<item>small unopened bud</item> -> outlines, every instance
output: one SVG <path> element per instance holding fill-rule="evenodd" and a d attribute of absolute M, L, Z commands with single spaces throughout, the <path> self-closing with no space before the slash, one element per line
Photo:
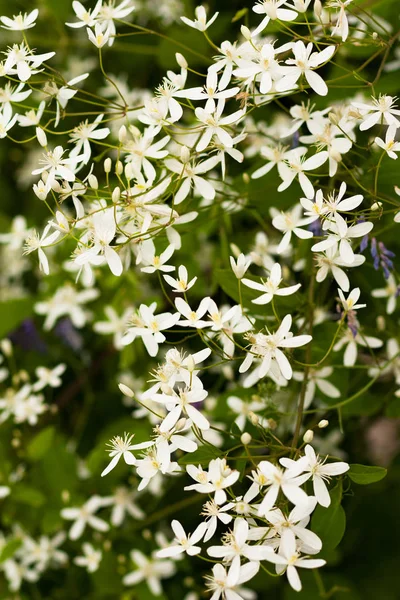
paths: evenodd
<path fill-rule="evenodd" d="M 250 183 L 250 178 L 248 174 L 248 173 L 244 172 L 246 173 L 243 173 L 242 178 L 244 182 L 246 185 Z"/>
<path fill-rule="evenodd" d="M 386 320 L 384 316 L 383 315 L 379 315 L 376 320 L 377 325 L 377 329 L 380 331 L 384 331 L 386 328 Z"/>
<path fill-rule="evenodd" d="M 29 374 L 25 369 L 21 369 L 18 373 L 19 380 L 22 382 L 26 382 L 30 380 Z"/>
<path fill-rule="evenodd" d="M 371 210 L 373 211 L 377 211 L 381 209 L 382 207 L 382 202 L 377 201 L 371 206 Z"/>
<path fill-rule="evenodd" d="M 11 443 L 11 444 L 13 448 L 17 448 L 21 446 L 21 440 L 16 438 L 12 438 Z"/>
<path fill-rule="evenodd" d="M 329 425 L 329 421 L 325 419 L 321 420 L 318 424 L 318 427 L 321 429 L 325 428 Z"/>
<path fill-rule="evenodd" d="M 61 493 L 61 498 L 63 502 L 64 503 L 68 503 L 70 499 L 70 492 L 67 490 L 63 490 Z"/>
<path fill-rule="evenodd" d="M 150 529 L 147 528 L 142 531 L 142 535 L 145 540 L 150 540 L 152 537 L 152 533 Z"/>
<path fill-rule="evenodd" d="M 337 116 L 334 112 L 330 112 L 328 115 L 329 121 L 334 125 L 338 125 L 339 121 L 338 114 Z"/>
<path fill-rule="evenodd" d="M 110 540 L 108 539 L 109 540 L 104 540 L 103 545 L 103 547 L 105 551 L 109 551 L 111 549 L 112 545 Z"/>
<path fill-rule="evenodd" d="M 377 32 L 373 32 L 372 35 L 372 37 L 375 41 L 378 37 L 378 36 Z"/>
<path fill-rule="evenodd" d="M 186 418 L 182 418 L 180 419 L 179 419 L 175 426 L 175 429 L 178 431 L 182 430 L 185 427 L 186 423 Z"/>
<path fill-rule="evenodd" d="M 119 187 L 117 187 L 113 190 L 112 196 L 112 200 L 115 204 L 116 203 L 118 202 L 120 198 L 121 192 Z"/>
<path fill-rule="evenodd" d="M 241 436 L 241 442 L 243 445 L 247 445 L 251 442 L 252 438 L 252 437 L 248 432 L 244 432 Z"/>
<path fill-rule="evenodd" d="M 117 175 L 121 175 L 123 172 L 124 167 L 122 162 L 117 160 L 115 168 L 115 172 Z"/>
<path fill-rule="evenodd" d="M 126 385 L 122 383 L 119 383 L 118 386 L 121 392 L 126 396 L 132 398 L 135 396 L 134 392 L 131 388 Z"/>
<path fill-rule="evenodd" d="M 250 39 L 251 41 L 251 32 L 249 28 L 247 26 L 243 25 L 241 27 L 241 32 L 244 38 L 249 41 Z"/>
<path fill-rule="evenodd" d="M 128 181 L 129 181 L 134 178 L 134 174 L 133 170 L 132 165 L 131 163 L 127 163 L 125 166 L 124 173 L 125 176 Z"/>
<path fill-rule="evenodd" d="M 43 147 L 46 147 L 47 145 L 47 137 L 45 132 L 42 128 L 38 127 L 36 127 L 36 136 L 40 145 Z"/>
<path fill-rule="evenodd" d="M 104 170 L 107 174 L 111 172 L 112 164 L 112 162 L 110 158 L 109 157 L 105 159 L 104 164 Z"/>
<path fill-rule="evenodd" d="M 118 138 L 121 143 L 123 143 L 126 141 L 127 137 L 127 129 L 125 125 L 122 125 L 119 130 L 118 134 Z"/>
<path fill-rule="evenodd" d="M 97 190 L 98 188 L 98 180 L 96 176 L 92 174 L 91 173 L 88 177 L 88 181 L 91 188 Z"/>
<path fill-rule="evenodd" d="M 253 412 L 254 411 L 249 411 L 248 416 L 250 420 L 253 425 L 258 425 L 259 421 L 259 419 L 258 415 Z"/>
<path fill-rule="evenodd" d="M 188 163 L 190 159 L 190 151 L 188 147 L 187 146 L 183 146 L 181 149 L 181 151 L 180 155 L 182 163 Z"/>
<path fill-rule="evenodd" d="M 318 20 L 319 18 L 320 20 L 322 13 L 322 4 L 320 0 L 315 0 L 314 5 L 314 13 Z"/>
<path fill-rule="evenodd" d="M 4 338 L 6 339 L 1 340 L 0 345 L 1 350 L 5 356 L 11 356 L 13 352 L 12 344 L 10 340 L 8 338 Z"/>
<path fill-rule="evenodd" d="M 59 193 L 61 192 L 61 186 L 58 180 L 53 180 L 52 185 L 51 183 L 51 188 L 54 192 Z"/>
<path fill-rule="evenodd" d="M 181 53 L 176 53 L 175 56 L 177 63 L 182 69 L 187 69 L 188 67 L 188 63 L 185 58 Z"/>
<path fill-rule="evenodd" d="M 269 428 L 273 430 L 277 428 L 277 423 L 274 419 L 270 418 L 271 419 L 267 419 L 267 424 Z"/>
<path fill-rule="evenodd" d="M 305 443 L 309 443 L 313 440 L 314 434 L 315 433 L 311 430 L 307 430 L 304 434 L 303 436 L 303 440 Z"/>
<path fill-rule="evenodd" d="M 195 362 L 192 355 L 190 355 L 187 360 L 187 368 L 189 372 L 193 372 L 194 371 L 196 367 Z"/>

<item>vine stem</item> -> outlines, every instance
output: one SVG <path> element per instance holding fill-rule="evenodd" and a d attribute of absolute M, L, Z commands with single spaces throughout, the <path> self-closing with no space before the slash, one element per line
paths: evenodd
<path fill-rule="evenodd" d="M 306 365 L 304 371 L 304 375 L 298 405 L 296 422 L 294 434 L 292 442 L 292 449 L 294 450 L 297 446 L 298 441 L 303 418 L 304 405 L 310 370 L 310 366 Z M 312 335 L 314 320 L 314 295 L 315 285 L 314 266 L 312 270 L 308 298 L 308 334 Z M 312 343 L 312 339 L 306 348 L 306 363 L 310 363 L 311 359 Z"/>

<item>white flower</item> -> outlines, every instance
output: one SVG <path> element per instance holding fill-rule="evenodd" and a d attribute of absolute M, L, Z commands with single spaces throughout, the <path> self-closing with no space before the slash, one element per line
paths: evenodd
<path fill-rule="evenodd" d="M 93 230 L 93 245 L 87 249 L 81 251 L 75 259 L 76 264 L 81 266 L 87 263 L 91 263 L 94 258 L 97 264 L 97 258 L 99 254 L 104 255 L 106 261 L 112 273 L 116 276 L 121 276 L 123 269 L 122 260 L 115 250 L 110 245 L 116 234 L 116 224 L 115 219 L 114 210 L 112 207 L 96 212 L 92 216 Z"/>
<path fill-rule="evenodd" d="M 178 269 L 178 278 L 176 279 L 168 275 L 163 275 L 163 277 L 167 283 L 171 286 L 172 290 L 177 293 L 183 293 L 187 291 L 196 283 L 197 277 L 195 277 L 188 281 L 188 271 L 184 265 L 180 265 Z"/>
<path fill-rule="evenodd" d="M 233 531 L 226 535 L 226 539 L 223 546 L 212 546 L 206 550 L 210 557 L 223 559 L 225 562 L 229 562 L 241 556 L 253 561 L 260 561 L 265 559 L 269 553 L 273 552 L 271 547 L 259 545 L 250 545 L 246 543 L 249 538 L 249 525 L 246 519 L 242 518 L 235 518 Z"/>
<path fill-rule="evenodd" d="M 302 346 L 310 342 L 312 338 L 310 335 L 306 335 L 294 336 L 290 331 L 292 320 L 291 315 L 286 315 L 282 321 L 277 331 L 273 334 L 269 334 L 258 333 L 249 335 L 251 347 L 239 369 L 240 374 L 246 372 L 250 367 L 256 357 L 262 358 L 262 361 L 257 373 L 259 379 L 263 378 L 270 370 L 273 359 L 275 360 L 282 376 L 287 380 L 291 379 L 292 375 L 292 368 L 287 358 L 280 348 L 294 348 Z"/>
<path fill-rule="evenodd" d="M 3 23 L 2 28 L 14 31 L 23 31 L 34 27 L 36 23 L 35 22 L 37 18 L 39 13 L 38 9 L 35 9 L 28 14 L 26 13 L 19 13 L 19 15 L 14 15 L 12 19 L 8 18 L 10 17 L 2 16 L 0 18 L 1 22 Z"/>
<path fill-rule="evenodd" d="M 132 317 L 133 325 L 128 328 L 122 340 L 122 345 L 128 345 L 138 336 L 140 336 L 150 356 L 156 356 L 159 349 L 159 344 L 165 341 L 165 335 L 161 332 L 172 327 L 177 324 L 180 318 L 180 313 L 173 314 L 168 312 L 155 315 L 156 303 L 154 303 L 149 307 L 144 304 L 140 305 L 138 315 Z"/>
<path fill-rule="evenodd" d="M 242 583 L 246 582 L 253 578 L 259 571 L 259 562 L 248 562 L 242 566 L 240 563 L 240 558 L 238 557 L 233 560 L 231 565 L 228 570 L 221 564 L 216 564 L 212 569 L 212 575 L 206 575 L 206 585 L 210 592 L 214 592 L 209 600 L 219 600 L 221 597 L 227 600 L 242 600 L 252 597 L 251 591 L 240 587 Z"/>
<path fill-rule="evenodd" d="M 81 291 L 76 290 L 72 285 L 68 283 L 58 289 L 55 293 L 49 300 L 36 303 L 34 307 L 36 312 L 41 315 L 46 315 L 44 326 L 44 330 L 50 330 L 61 316 L 68 315 L 75 327 L 80 328 L 84 326 L 88 317 L 88 312 L 84 310 L 83 305 L 97 298 L 99 294 L 98 290 L 92 289 Z"/>
<path fill-rule="evenodd" d="M 268 486 L 268 490 L 259 506 L 258 511 L 258 516 L 265 516 L 274 506 L 280 490 L 294 505 L 305 505 L 308 501 L 307 495 L 299 486 L 306 480 L 300 475 L 304 470 L 306 460 L 304 457 L 285 470 L 267 461 L 260 462 L 259 467 L 260 473 L 265 477 L 266 481 L 264 485 Z"/>
<path fill-rule="evenodd" d="M 360 130 L 367 130 L 379 123 L 386 122 L 389 126 L 394 124 L 396 128 L 400 127 L 400 122 L 395 115 L 400 115 L 400 110 L 396 108 L 395 102 L 396 98 L 388 95 L 380 95 L 378 98 L 372 97 L 372 105 L 358 102 L 352 102 L 353 106 L 361 111 L 361 114 L 366 114 L 362 118 L 362 122 L 360 125 Z"/>
<path fill-rule="evenodd" d="M 267 159 L 267 163 L 252 173 L 251 178 L 256 179 L 260 178 L 271 171 L 274 166 L 278 166 L 278 170 L 280 173 L 280 168 L 284 163 L 291 155 L 291 149 L 290 151 L 287 146 L 278 145 L 274 147 L 268 146 L 262 146 L 260 152 L 261 156 Z"/>
<path fill-rule="evenodd" d="M 310 519 L 310 515 L 315 509 L 317 502 L 316 498 L 312 496 L 307 499 L 307 504 L 295 506 L 287 516 L 283 514 L 281 510 L 277 508 L 267 513 L 265 518 L 273 525 L 273 533 L 282 536 L 283 532 L 288 529 L 307 547 L 307 551 L 314 554 L 319 552 L 322 547 L 322 542 L 316 534 L 306 528 Z"/>
<path fill-rule="evenodd" d="M 178 393 L 174 392 L 171 394 L 158 394 L 153 396 L 153 400 L 164 404 L 169 412 L 161 424 L 159 429 L 163 432 L 167 431 L 174 427 L 183 412 L 187 415 L 196 426 L 203 430 L 209 430 L 210 424 L 206 417 L 192 405 L 201 402 L 207 397 L 208 392 L 201 387 L 192 389 L 187 388 L 180 389 Z"/>
<path fill-rule="evenodd" d="M 246 258 L 244 254 L 242 253 L 237 257 L 237 261 L 235 261 L 234 257 L 230 256 L 230 262 L 232 270 L 237 278 L 238 279 L 242 279 L 247 270 L 251 264 L 251 259 Z"/>
<path fill-rule="evenodd" d="M 307 198 L 313 198 L 315 193 L 313 185 L 305 173 L 305 171 L 312 171 L 320 167 L 328 160 L 329 156 L 328 151 L 322 151 L 308 158 L 303 158 L 307 150 L 303 147 L 299 147 L 289 151 L 285 155 L 285 162 L 282 162 L 279 167 L 279 172 L 282 182 L 278 188 L 279 192 L 286 190 L 292 184 L 296 177 L 298 177 L 299 183 L 304 193 Z"/>
<path fill-rule="evenodd" d="M 362 265 L 365 261 L 365 256 L 361 255 L 354 255 L 354 261 L 350 264 L 345 263 L 340 255 L 338 247 L 333 246 L 327 249 L 324 254 L 318 254 L 316 257 L 318 269 L 316 276 L 316 281 L 320 283 L 325 280 L 329 272 L 331 273 L 337 283 L 343 291 L 348 292 L 350 288 L 350 282 L 348 277 L 345 272 L 341 267 L 352 268 Z"/>
<path fill-rule="evenodd" d="M 18 78 L 23 82 L 27 81 L 32 75 L 38 73 L 38 67 L 42 65 L 42 63 L 46 61 L 55 55 L 55 52 L 51 52 L 39 55 L 34 55 L 32 51 L 23 43 L 19 44 L 21 45 L 15 44 L 8 50 L 4 68 L 5 73 L 10 74 L 17 74 Z"/>
<path fill-rule="evenodd" d="M 192 534 L 186 535 L 185 531 L 181 524 L 178 520 L 174 520 L 170 523 L 176 538 L 172 544 L 155 553 L 156 558 L 163 558 L 174 557 L 186 552 L 189 556 L 193 556 L 201 552 L 201 547 L 196 545 L 204 536 L 207 526 L 205 523 L 201 523 Z"/>
<path fill-rule="evenodd" d="M 40 175 L 46 170 L 47 174 L 46 186 L 49 191 L 57 176 L 70 182 L 74 182 L 76 177 L 74 171 L 76 164 L 81 157 L 81 156 L 62 158 L 65 151 L 61 146 L 56 146 L 53 151 L 48 151 L 42 154 L 42 158 L 38 161 L 41 166 L 33 171 L 32 170 L 32 175 Z"/>
<path fill-rule="evenodd" d="M 118 487 L 110 497 L 102 499 L 102 506 L 112 506 L 111 520 L 112 526 L 119 527 L 123 522 L 127 513 L 135 519 L 139 520 L 144 519 L 145 515 L 143 511 L 139 508 L 135 502 L 136 496 L 136 491 L 131 491 L 125 487 Z"/>
<path fill-rule="evenodd" d="M 322 229 L 325 230 L 330 229 L 332 224 L 332 219 L 333 219 L 339 231 L 345 233 L 347 224 L 345 220 L 339 213 L 342 212 L 348 212 L 352 211 L 360 205 L 363 200 L 363 196 L 360 194 L 355 195 L 348 198 L 343 198 L 347 187 L 345 181 L 340 186 L 338 194 L 333 193 L 329 194 L 323 203 L 322 214 L 324 218 L 322 225 Z"/>
<path fill-rule="evenodd" d="M 20 83 L 17 87 L 12 87 L 12 83 L 8 82 L 3 88 L 0 88 L 0 102 L 3 106 L 3 108 L 9 104 L 11 109 L 11 103 L 17 103 L 22 102 L 29 97 L 32 92 L 30 89 L 23 91 L 24 83 Z M 19 119 L 22 117 L 18 117 Z"/>
<path fill-rule="evenodd" d="M 105 532 L 109 530 L 109 525 L 103 520 L 95 516 L 95 514 L 102 505 L 102 499 L 98 496 L 92 496 L 85 504 L 78 508 L 65 508 L 61 510 L 61 516 L 65 519 L 75 521 L 70 530 L 69 535 L 70 539 L 73 540 L 79 539 L 82 535 L 87 525 L 98 531 Z"/>
<path fill-rule="evenodd" d="M 201 152 L 208 147 L 214 136 L 216 136 L 222 145 L 228 148 L 232 148 L 233 144 L 233 140 L 232 137 L 224 127 L 240 121 L 245 114 L 245 110 L 239 110 L 227 116 L 222 117 L 222 113 L 224 106 L 224 101 L 219 101 L 215 112 L 209 112 L 202 108 L 198 107 L 195 110 L 196 118 L 204 125 L 200 126 L 205 130 L 196 146 L 196 151 Z"/>
<path fill-rule="evenodd" d="M 253 33 L 253 37 L 255 37 L 265 29 L 270 20 L 278 20 L 286 22 L 295 20 L 298 14 L 293 9 L 294 7 L 287 4 L 287 0 L 257 0 L 256 4 L 253 6 L 252 10 L 258 14 L 264 14 L 266 15 Z M 288 8 L 281 8 L 286 7 Z"/>
<path fill-rule="evenodd" d="M 116 31 L 114 20 L 123 20 L 136 8 L 131 4 L 130 0 L 124 0 L 117 6 L 115 6 L 115 0 L 109 0 L 108 3 L 104 2 L 102 4 L 97 18 L 103 29 L 105 29 L 109 46 L 111 46 L 114 42 Z"/>
<path fill-rule="evenodd" d="M 101 550 L 97 550 L 89 543 L 84 543 L 82 547 L 83 552 L 84 556 L 79 556 L 74 558 L 74 563 L 82 567 L 86 567 L 87 571 L 90 573 L 97 571 L 102 558 L 102 554 Z"/>
<path fill-rule="evenodd" d="M 312 52 L 314 46 L 311 42 L 306 46 L 303 41 L 299 40 L 294 43 L 293 49 L 294 58 L 290 58 L 286 60 L 286 65 L 294 65 L 282 68 L 283 77 L 278 82 L 275 89 L 280 92 L 291 90 L 296 88 L 298 79 L 303 75 L 312 89 L 319 95 L 326 96 L 328 92 L 328 88 L 320 75 L 313 70 L 329 60 L 333 55 L 335 51 L 335 46 L 328 46 L 319 52 Z"/>
<path fill-rule="evenodd" d="M 305 473 L 309 473 L 308 477 L 312 478 L 315 497 L 317 498 L 318 503 L 325 507 L 329 507 L 331 500 L 325 481 L 328 481 L 333 476 L 341 475 L 349 470 L 349 465 L 344 462 L 338 462 L 326 464 L 326 456 L 325 460 L 321 460 L 312 447 L 308 444 L 305 448 L 305 455 L 307 458 L 307 462 L 303 469 Z"/>
<path fill-rule="evenodd" d="M 153 595 L 158 596 L 162 594 L 162 589 L 160 580 L 174 575 L 176 569 L 172 560 L 159 560 L 147 558 L 143 553 L 138 550 L 133 550 L 130 555 L 132 560 L 136 564 L 138 568 L 124 576 L 123 583 L 128 586 L 136 584 L 145 580 Z"/>
<path fill-rule="evenodd" d="M 218 78 L 217 72 L 211 68 L 207 74 L 206 82 L 204 87 L 198 87 L 180 90 L 174 93 L 174 97 L 184 98 L 192 100 L 202 100 L 206 101 L 204 109 L 209 113 L 214 113 L 216 106 L 215 100 L 225 100 L 234 96 L 241 90 L 238 86 L 230 89 L 219 89 Z"/>
<path fill-rule="evenodd" d="M 207 311 L 210 303 L 210 298 L 208 297 L 202 299 L 197 310 L 193 311 L 189 305 L 183 299 L 179 297 L 175 299 L 175 305 L 179 313 L 187 320 L 180 320 L 178 325 L 185 327 L 193 327 L 199 329 L 212 325 L 208 322 L 201 319 Z"/>
<path fill-rule="evenodd" d="M 197 164 L 191 163 L 187 160 L 181 162 L 175 159 L 169 159 L 165 161 L 166 167 L 179 176 L 178 181 L 182 182 L 174 197 L 174 205 L 178 205 L 189 195 L 191 187 L 193 187 L 197 195 L 208 200 L 213 200 L 215 196 L 215 188 L 208 180 L 200 176 L 214 168 L 221 160 L 217 155 Z"/>
<path fill-rule="evenodd" d="M 175 270 L 174 266 L 166 264 L 175 252 L 175 248 L 174 244 L 170 244 L 160 255 L 157 255 L 154 243 L 151 239 L 142 242 L 140 249 L 140 253 L 137 260 L 137 264 L 143 264 L 146 266 L 141 267 L 141 271 L 149 274 L 154 273 L 157 271 L 170 272 Z"/>
<path fill-rule="evenodd" d="M 330 398 L 336 398 L 340 397 L 340 392 L 333 384 L 326 380 L 333 372 L 333 367 L 324 367 L 320 369 L 310 369 L 308 378 L 306 391 L 304 401 L 304 407 L 308 408 L 314 398 L 316 390 L 317 389 Z M 297 381 L 302 382 L 304 378 L 304 374 L 301 372 L 293 372 L 293 378 Z"/>
<path fill-rule="evenodd" d="M 136 459 L 132 452 L 134 450 L 144 449 L 150 447 L 155 443 L 151 441 L 139 443 L 135 445 L 131 444 L 134 434 L 130 435 L 125 433 L 123 439 L 121 436 L 117 436 L 110 440 L 107 444 L 112 450 L 107 450 L 109 453 L 109 457 L 112 459 L 107 467 L 103 471 L 101 474 L 102 477 L 108 474 L 118 463 L 122 456 L 127 465 L 136 465 Z"/>
<path fill-rule="evenodd" d="M 39 259 L 39 267 L 47 276 L 49 273 L 49 265 L 48 260 L 43 248 L 50 246 L 58 239 L 60 232 L 56 231 L 49 233 L 52 225 L 49 223 L 44 230 L 41 237 L 39 237 L 35 230 L 26 240 L 24 247 L 24 254 L 29 254 L 37 250 Z"/>
<path fill-rule="evenodd" d="M 102 5 L 102 0 L 98 0 L 93 10 L 88 10 L 77 0 L 73 0 L 72 5 L 73 9 L 76 15 L 79 20 L 78 22 L 70 23 L 67 22 L 66 25 L 72 28 L 93 27 L 96 23 L 96 18 L 99 12 Z"/>
<path fill-rule="evenodd" d="M 32 387 L 33 391 L 39 391 L 47 386 L 54 388 L 58 387 L 62 385 L 62 381 L 60 377 L 66 370 L 66 365 L 62 363 L 53 368 L 54 369 L 49 369 L 45 367 L 38 367 L 35 371 L 36 376 L 38 379 Z"/>
<path fill-rule="evenodd" d="M 341 289 L 338 289 L 338 292 L 344 311 L 348 312 L 349 311 L 353 311 L 366 306 L 366 304 L 356 304 L 359 298 L 361 293 L 360 288 L 354 288 L 350 293 L 346 299 Z"/>
<path fill-rule="evenodd" d="M 344 365 L 347 367 L 352 367 L 356 362 L 358 350 L 357 346 L 359 345 L 373 349 L 379 348 L 384 344 L 381 340 L 375 337 L 362 335 L 357 332 L 355 336 L 351 329 L 346 329 L 344 334 L 334 346 L 333 349 L 335 352 L 341 350 L 345 345 L 346 347 L 343 358 Z"/>
<path fill-rule="evenodd" d="M 302 208 L 301 204 L 296 204 L 290 211 L 280 212 L 273 208 L 270 211 L 273 218 L 272 223 L 273 227 L 284 233 L 284 235 L 276 251 L 280 254 L 285 252 L 289 246 L 293 232 L 299 239 L 308 239 L 313 237 L 313 233 L 302 228 L 312 222 L 314 219 L 313 217 L 301 218 Z"/>
<path fill-rule="evenodd" d="M 282 271 L 279 263 L 275 263 L 271 270 L 270 274 L 266 281 L 262 281 L 262 283 L 258 283 L 248 279 L 243 279 L 243 284 L 252 289 L 263 292 L 261 296 L 251 301 L 255 304 L 260 305 L 264 305 L 270 302 L 275 295 L 280 296 L 287 296 L 296 292 L 302 285 L 298 284 L 283 288 L 279 288 L 282 281 Z"/>
<path fill-rule="evenodd" d="M 102 26 L 98 23 L 96 23 L 94 32 L 89 28 L 86 29 L 89 41 L 93 44 L 99 49 L 103 47 L 110 39 L 110 34 L 108 29 L 104 33 Z"/>
<path fill-rule="evenodd" d="M 339 229 L 335 224 L 331 224 L 331 231 L 335 231 L 329 234 L 325 239 L 315 244 L 311 248 L 312 251 L 317 252 L 324 251 L 330 248 L 338 248 L 341 259 L 345 265 L 353 265 L 355 259 L 355 255 L 351 245 L 351 239 L 363 237 L 371 231 L 373 227 L 373 222 L 363 222 L 348 226 L 344 220 Z"/>
<path fill-rule="evenodd" d="M 167 462 L 162 454 L 162 448 L 154 447 L 148 453 L 145 457 L 137 462 L 137 474 L 142 480 L 138 487 L 138 492 L 146 488 L 152 480 L 161 474 L 170 473 L 181 470 L 176 462 L 169 462 L 167 467 L 165 462 Z M 159 489 L 156 486 L 155 489 Z"/>
<path fill-rule="evenodd" d="M 398 159 L 396 152 L 400 152 L 400 142 L 395 141 L 398 125 L 393 124 L 388 127 L 386 132 L 385 141 L 380 138 L 376 137 L 374 142 L 380 147 L 387 152 L 388 156 L 393 159 Z"/>
<path fill-rule="evenodd" d="M 11 105 L 8 103 L 4 105 L 2 112 L 0 112 L 0 139 L 7 137 L 7 132 L 13 127 L 17 120 L 18 116 L 16 113 L 13 117 L 12 114 L 12 110 Z"/>
<path fill-rule="evenodd" d="M 218 506 L 214 500 L 206 502 L 203 506 L 203 511 L 201 514 L 206 517 L 206 532 L 204 538 L 204 542 L 209 541 L 213 536 L 217 528 L 219 519 L 225 526 L 232 521 L 232 516 L 226 513 L 230 508 L 230 504 L 223 506 Z"/>
<path fill-rule="evenodd" d="M 353 1 L 351 0 L 330 0 L 328 4 L 331 7 L 336 7 L 340 9 L 339 13 L 336 17 L 336 21 L 335 25 L 332 30 L 332 36 L 339 35 L 344 43 L 346 41 L 349 33 L 349 27 L 348 20 L 345 8 Z"/>
<path fill-rule="evenodd" d="M 282 568 L 286 568 L 286 572 L 288 580 L 292 588 L 299 592 L 302 588 L 301 582 L 296 567 L 312 569 L 314 568 L 318 568 L 326 564 L 326 561 L 322 559 L 313 559 L 301 558 L 299 553 L 296 548 L 296 544 L 295 537 L 292 531 L 286 529 L 282 535 L 279 554 L 272 553 L 266 557 L 268 561 L 275 563 L 281 572 Z"/>
<path fill-rule="evenodd" d="M 247 402 L 235 396 L 229 396 L 227 399 L 227 403 L 229 407 L 232 411 L 238 415 L 235 420 L 235 422 L 238 426 L 241 431 L 243 431 L 247 419 L 248 419 L 251 412 L 261 411 L 265 408 L 265 404 L 260 400 L 254 400 Z"/>
<path fill-rule="evenodd" d="M 111 130 L 107 127 L 96 129 L 101 122 L 104 116 L 102 113 L 96 117 L 93 123 L 89 123 L 88 120 L 75 127 L 72 133 L 70 134 L 71 142 L 76 144 L 70 154 L 70 156 L 78 156 L 83 148 L 82 160 L 83 158 L 83 164 L 87 164 L 91 155 L 91 148 L 89 140 L 104 140 L 109 134 Z"/>
<path fill-rule="evenodd" d="M 388 298 L 387 302 L 386 309 L 387 314 L 391 314 L 395 311 L 398 297 L 399 293 L 399 288 L 393 275 L 389 274 L 386 287 L 372 290 L 371 295 L 376 298 Z"/>
<path fill-rule="evenodd" d="M 202 32 L 207 30 L 217 18 L 219 13 L 217 11 L 207 22 L 207 15 L 206 10 L 204 6 L 200 5 L 195 8 L 195 20 L 190 20 L 185 17 L 180 17 L 183 22 L 190 27 L 194 28 Z"/>
<path fill-rule="evenodd" d="M 184 487 L 185 490 L 195 490 L 200 493 L 210 493 L 215 492 L 215 503 L 219 505 L 223 504 L 226 500 L 226 494 L 224 489 L 233 485 L 238 480 L 240 475 L 239 471 L 230 469 L 225 459 L 216 458 L 210 461 L 209 465 L 208 472 L 202 470 L 201 467 L 197 468 L 193 465 L 188 465 L 186 468 L 188 474 L 199 483 Z"/>

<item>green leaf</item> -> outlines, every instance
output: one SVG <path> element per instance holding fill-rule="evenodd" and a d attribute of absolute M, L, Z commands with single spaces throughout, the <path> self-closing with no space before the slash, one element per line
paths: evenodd
<path fill-rule="evenodd" d="M 186 454 L 177 461 L 181 465 L 192 464 L 196 465 L 201 464 L 208 464 L 211 460 L 222 456 L 222 453 L 218 449 L 208 445 L 204 445 L 197 449 L 195 452 Z"/>
<path fill-rule="evenodd" d="M 236 22 L 244 17 L 248 12 L 248 8 L 244 8 L 242 9 L 237 11 L 233 18 L 232 19 L 232 23 Z"/>
<path fill-rule="evenodd" d="M 342 491 L 341 482 L 337 486 L 330 491 L 331 503 L 328 509 L 318 505 L 313 515 L 311 525 L 311 530 L 320 537 L 323 543 L 323 550 L 329 551 L 335 548 L 340 542 L 344 534 L 346 526 L 346 515 L 341 505 Z"/>
<path fill-rule="evenodd" d="M 15 538 L 6 543 L 6 545 L 5 545 L 0 553 L 0 564 L 9 559 L 10 559 L 22 544 L 22 540 L 19 538 Z"/>
<path fill-rule="evenodd" d="M 28 457 L 33 461 L 39 460 L 47 453 L 51 446 L 54 438 L 55 433 L 55 429 L 53 426 L 49 426 L 38 433 L 32 440 L 29 444 L 27 450 Z"/>
<path fill-rule="evenodd" d="M 42 506 L 46 500 L 46 496 L 40 491 L 28 485 L 20 483 L 13 490 L 12 497 L 14 501 L 29 505 L 36 508 Z"/>
<path fill-rule="evenodd" d="M 352 481 L 360 485 L 366 485 L 377 482 L 381 480 L 386 476 L 387 472 L 386 468 L 375 466 L 368 466 L 356 464 L 352 464 L 348 473 L 349 476 Z"/>
<path fill-rule="evenodd" d="M 12 301 L 0 302 L 0 315 L 2 315 L 2 319 L 0 321 L 0 338 L 5 336 L 19 325 L 23 320 L 32 315 L 33 311 L 33 303 L 31 298 L 23 298 L 21 299 L 13 299 Z"/>

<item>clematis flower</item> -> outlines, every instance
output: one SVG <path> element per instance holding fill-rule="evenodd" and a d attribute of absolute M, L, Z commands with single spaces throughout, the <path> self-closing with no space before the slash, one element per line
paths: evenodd
<path fill-rule="evenodd" d="M 195 20 L 191 20 L 185 17 L 180 17 L 183 22 L 190 27 L 202 32 L 206 31 L 213 23 L 217 19 L 219 12 L 214 13 L 214 14 L 207 22 L 207 15 L 206 10 L 204 6 L 200 5 L 195 8 Z"/>
<path fill-rule="evenodd" d="M 101 474 L 102 477 L 108 474 L 118 463 L 122 456 L 126 464 L 131 465 L 136 465 L 136 458 L 131 451 L 148 448 L 154 444 L 152 441 L 135 444 L 136 445 L 130 444 L 135 434 L 129 435 L 125 432 L 124 437 L 118 436 L 114 437 L 107 445 L 112 449 L 108 450 L 110 458 L 112 459 L 107 467 L 105 468 Z"/>

